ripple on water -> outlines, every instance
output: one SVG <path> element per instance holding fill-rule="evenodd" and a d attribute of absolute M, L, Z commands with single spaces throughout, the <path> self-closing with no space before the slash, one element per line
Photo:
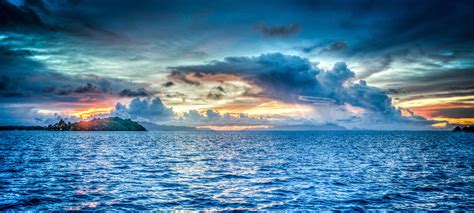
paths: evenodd
<path fill-rule="evenodd" d="M 474 210 L 473 168 L 474 162 L 474 135 L 443 132 L 189 132 L 52 132 L 16 131 L 12 132 L 0 132 L 0 211 L 15 210 L 191 210 L 199 209 L 218 210 L 284 210 L 288 209 L 303 210 L 352 210 L 383 209 Z"/>

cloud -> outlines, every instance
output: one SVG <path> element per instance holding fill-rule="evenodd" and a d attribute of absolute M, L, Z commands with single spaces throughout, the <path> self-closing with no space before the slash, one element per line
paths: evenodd
<path fill-rule="evenodd" d="M 181 72 L 177 71 L 173 71 L 168 77 L 173 80 L 178 81 L 184 82 L 184 83 L 196 86 L 202 85 L 201 84 L 200 82 L 196 80 L 192 80 L 187 77 L 189 76 L 187 76 Z M 198 73 L 194 75 L 199 75 L 199 73 Z"/>
<path fill-rule="evenodd" d="M 321 47 L 323 45 L 319 44 L 314 44 L 312 45 L 303 47 L 299 47 L 296 49 L 298 49 L 305 53 L 310 53 L 314 50 Z"/>
<path fill-rule="evenodd" d="M 0 11 L 2 11 L 0 14 L 0 30 L 3 29 L 15 30 L 20 28 L 29 27 L 33 27 L 37 28 L 44 27 L 44 25 L 39 16 L 31 9 L 27 7 L 19 7 L 7 1 L 3 0 L 0 3 Z"/>
<path fill-rule="evenodd" d="M 164 87 L 171 87 L 175 85 L 172 81 L 168 81 L 164 83 L 161 85 Z"/>
<path fill-rule="evenodd" d="M 311 103 L 316 104 L 331 104 L 335 103 L 335 100 L 330 98 L 317 97 L 305 96 L 299 96 L 298 99 L 302 101 Z"/>
<path fill-rule="evenodd" d="M 99 93 L 104 91 L 100 91 L 96 86 L 91 84 L 92 83 L 86 83 L 86 85 L 85 86 L 81 86 L 75 89 L 74 92 L 77 93 Z"/>
<path fill-rule="evenodd" d="M 33 60 L 29 54 L 11 54 L 13 48 L 7 45 L 0 45 L 0 70 L 3 70 L 0 74 L 0 102 L 5 103 L 19 103 L 23 102 L 32 103 L 57 102 L 80 102 L 84 100 L 89 100 L 103 101 L 115 97 L 119 97 L 121 92 L 123 96 L 128 91 L 128 95 L 144 93 L 146 84 L 133 83 L 131 81 L 89 74 L 71 75 L 54 71 L 50 69 L 43 63 Z M 17 53 L 23 49 L 15 49 Z"/>
<path fill-rule="evenodd" d="M 223 114 L 211 109 L 207 109 L 204 113 L 200 114 L 197 110 L 191 110 L 185 113 L 177 122 L 183 122 L 187 124 L 192 124 L 196 126 L 203 125 L 214 125 L 218 126 L 221 125 L 230 126 L 237 125 L 235 126 L 256 125 L 267 125 L 272 122 L 264 118 L 252 118 L 245 114 L 241 113 L 237 116 L 233 116 L 229 114 Z"/>
<path fill-rule="evenodd" d="M 71 4 L 72 1 L 48 1 L 46 5 L 43 0 L 25 0 L 21 6 L 17 6 L 5 0 L 1 0 L 0 3 L 0 26 L 0 31 L 4 30 L 9 31 L 15 31 L 23 33 L 39 33 L 43 34 L 52 33 L 52 34 L 60 32 L 68 35 L 98 39 L 102 41 L 124 41 L 125 39 L 115 33 L 98 26 L 93 22 L 87 20 L 87 16 L 68 14 L 70 13 L 64 13 L 63 9 L 73 14 L 75 4 Z"/>
<path fill-rule="evenodd" d="M 349 69 L 345 63 L 341 62 L 336 63 L 332 69 L 324 70 L 313 66 L 309 60 L 296 56 L 285 55 L 278 53 L 274 53 L 251 57 L 230 57 L 226 58 L 222 61 L 214 61 L 208 64 L 202 65 L 170 67 L 173 72 L 179 72 L 184 75 L 191 74 L 196 72 L 213 75 L 218 74 L 228 74 L 240 76 L 244 80 L 262 89 L 257 95 L 290 103 L 314 104 L 323 101 L 328 104 L 334 104 L 339 107 L 346 104 L 364 109 L 366 118 L 371 118 L 375 122 L 412 122 L 401 115 L 400 111 L 391 105 L 391 98 L 382 90 L 375 87 L 368 86 L 364 80 L 357 83 L 351 81 L 356 75 Z"/>
<path fill-rule="evenodd" d="M 458 97 L 462 97 L 467 96 L 465 97 L 474 96 L 474 88 L 469 88 L 464 91 L 457 92 L 453 92 L 445 93 L 446 92 L 440 93 L 431 93 L 419 95 L 408 96 L 396 99 L 400 102 L 410 101 L 420 99 L 430 99 L 445 98 Z M 453 88 L 455 90 L 459 88 Z"/>
<path fill-rule="evenodd" d="M 341 52 L 347 50 L 349 47 L 346 42 L 342 41 L 337 41 L 330 43 L 328 46 L 326 42 L 319 42 L 311 45 L 299 47 L 296 48 L 304 53 L 310 53 L 317 49 L 319 49 L 319 53 L 317 54 L 333 54 Z"/>
<path fill-rule="evenodd" d="M 468 0 L 462 1 L 428 1 L 415 7 L 409 4 L 401 4 L 396 1 L 389 1 L 382 3 L 373 3 L 372 6 L 348 17 L 345 21 L 351 23 L 358 29 L 366 29 L 369 27 L 379 26 L 379 29 L 371 33 L 369 37 L 354 48 L 358 51 L 371 52 L 372 53 L 409 47 L 410 48 L 418 44 L 425 46 L 436 47 L 444 47 L 469 42 L 474 34 L 472 28 L 474 21 L 470 18 L 473 14 L 474 5 Z M 367 18 L 360 19 L 361 14 L 365 14 Z M 384 11 L 383 15 L 377 13 L 380 11 Z M 356 29 L 349 29 L 352 31 Z"/>
<path fill-rule="evenodd" d="M 284 55 L 279 53 L 273 54 L 266 54 L 256 57 L 229 57 L 222 61 L 215 61 L 205 65 L 169 67 L 172 71 L 171 77 L 176 73 L 181 73 L 184 77 L 184 73 L 228 74 L 241 76 L 244 80 L 257 85 L 263 88 L 263 95 L 274 98 L 283 99 L 289 101 L 297 100 L 297 96 L 306 94 L 310 95 L 316 92 L 320 86 L 315 76 L 321 71 L 318 68 L 314 69 L 308 60 L 295 56 Z"/>
<path fill-rule="evenodd" d="M 149 97 L 153 95 L 154 93 L 149 91 L 144 88 L 139 88 L 136 90 L 126 89 L 122 90 L 119 94 L 120 97 Z"/>
<path fill-rule="evenodd" d="M 46 6 L 43 0 L 23 0 L 23 6 L 26 7 L 33 8 L 45 13 L 48 13 L 49 15 L 49 11 Z"/>
<path fill-rule="evenodd" d="M 280 25 L 271 25 L 273 26 L 263 24 L 259 24 L 255 26 L 255 29 L 259 31 L 263 36 L 268 37 L 286 37 L 297 34 L 300 30 L 300 26 L 298 24 Z"/>
<path fill-rule="evenodd" d="M 348 45 L 345 42 L 339 41 L 332 43 L 330 46 L 325 48 L 320 51 L 320 54 L 328 53 L 332 53 L 342 51 L 348 49 Z M 306 48 L 305 50 L 307 50 Z"/>
<path fill-rule="evenodd" d="M 216 86 L 211 89 L 207 95 L 207 98 L 213 100 L 218 100 L 222 99 L 226 96 L 226 92 L 222 86 Z"/>
<path fill-rule="evenodd" d="M 140 121 L 159 122 L 166 121 L 172 119 L 174 115 L 172 108 L 166 107 L 162 102 L 160 98 L 156 97 L 151 99 L 144 99 L 136 98 L 132 99 L 132 100 L 128 106 L 121 103 L 117 103 L 114 109 L 111 114 L 113 116 L 117 116 L 125 118 L 129 118 Z"/>
<path fill-rule="evenodd" d="M 454 118 L 474 118 L 474 108 L 441 108 L 443 109 L 439 109 L 433 110 L 435 111 L 431 113 L 431 116 L 435 117 Z"/>
<path fill-rule="evenodd" d="M 447 90 L 455 88 L 465 88 L 472 87 L 472 82 L 474 82 L 474 67 L 468 67 L 464 68 L 443 69 L 430 73 L 430 75 L 407 76 L 403 78 L 409 78 L 413 81 L 419 82 L 418 84 L 412 85 L 408 85 L 406 88 L 417 91 L 426 91 L 443 90 Z"/>
<path fill-rule="evenodd" d="M 357 78 L 361 79 L 365 79 L 369 77 L 374 74 L 382 72 L 390 68 L 390 67 L 394 60 L 392 56 L 393 55 L 387 54 L 383 56 L 378 58 L 373 58 L 363 63 L 363 71 L 358 73 Z"/>

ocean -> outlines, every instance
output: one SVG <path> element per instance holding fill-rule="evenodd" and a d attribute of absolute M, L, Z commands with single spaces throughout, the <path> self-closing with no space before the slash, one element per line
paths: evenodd
<path fill-rule="evenodd" d="M 0 210 L 216 210 L 449 210 L 474 210 L 474 134 L 443 132 L 373 132 L 263 131 L 217 132 L 206 131 L 186 132 L 60 132 L 37 131 L 2 131 L 0 135 Z"/>

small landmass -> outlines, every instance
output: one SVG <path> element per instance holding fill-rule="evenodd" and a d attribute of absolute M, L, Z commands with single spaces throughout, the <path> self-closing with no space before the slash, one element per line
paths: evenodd
<path fill-rule="evenodd" d="M 453 132 L 461 132 L 474 133 L 474 126 L 466 126 L 460 127 L 462 126 L 456 126 L 453 130 Z"/>
<path fill-rule="evenodd" d="M 73 123 L 69 122 L 66 123 L 62 118 L 58 123 L 45 127 L 37 126 L 0 126 L 0 130 L 37 130 L 60 131 L 146 131 L 146 129 L 140 124 L 129 119 L 124 119 L 117 117 L 111 117 L 107 118 L 95 118 L 91 120 L 87 121 L 82 121 Z"/>
<path fill-rule="evenodd" d="M 138 123 L 133 121 L 129 119 L 124 119 L 117 117 L 110 117 L 108 118 L 95 118 L 91 120 L 87 121 L 82 121 L 74 123 L 67 123 L 62 120 L 55 124 L 47 127 L 48 130 L 57 131 L 146 131 L 146 129 Z"/>

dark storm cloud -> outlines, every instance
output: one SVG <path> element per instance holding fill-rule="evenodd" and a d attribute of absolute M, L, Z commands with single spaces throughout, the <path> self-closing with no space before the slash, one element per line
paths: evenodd
<path fill-rule="evenodd" d="M 192 80 L 187 77 L 184 73 L 177 71 L 173 71 L 168 77 L 173 80 L 178 81 L 180 81 L 190 85 L 198 86 L 202 84 L 200 82 L 196 80 Z M 194 75 L 198 75 L 200 74 L 196 74 Z"/>
<path fill-rule="evenodd" d="M 28 50 L 19 50 L 3 49 L 5 50 L 0 50 L 0 51 L 4 51 L 5 52 L 1 53 L 0 54 L 2 54 L 6 56 L 20 57 L 27 56 L 31 56 L 33 55 L 32 51 Z"/>
<path fill-rule="evenodd" d="M 417 71 L 417 78 L 407 78 L 402 82 L 403 86 L 419 84 L 418 76 L 430 76 L 433 72 L 440 71 L 456 77 L 455 70 L 464 67 L 474 67 L 465 61 L 470 61 L 474 52 L 474 18 L 474 5 L 471 0 L 448 1 L 439 0 L 405 1 L 390 1 L 318 1 L 301 4 L 301 10 L 307 9 L 310 13 L 314 15 L 314 19 L 309 18 L 307 22 L 301 22 L 302 26 L 319 18 L 328 21 L 330 20 L 321 16 L 327 12 L 331 12 L 334 22 L 339 23 L 340 29 L 319 27 L 312 32 L 322 31 L 320 35 L 324 38 L 324 33 L 328 34 L 345 41 L 352 45 L 341 56 L 358 62 L 363 65 L 357 77 L 361 79 L 369 78 L 374 74 L 386 71 L 395 64 L 417 67 L 427 67 L 432 70 Z M 323 48 L 321 44 L 309 46 L 300 50 L 307 53 L 315 49 Z M 446 69 L 450 63 L 455 63 L 456 67 L 450 66 L 453 70 Z M 405 74 L 398 74 L 394 77 L 402 76 Z M 305 31 L 313 29 L 305 27 Z M 439 89 L 434 85 L 431 89 Z M 347 11 L 342 12 L 343 6 Z"/>
<path fill-rule="evenodd" d="M 268 3 L 264 1 L 196 1 L 155 1 L 151 0 L 133 1 L 113 1 L 109 0 L 91 1 L 56 1 L 52 0 L 38 1 L 27 0 L 21 8 L 32 10 L 44 17 L 42 21 L 48 20 L 48 24 L 60 30 L 64 27 L 79 34 L 92 34 L 96 33 L 117 36 L 114 31 L 125 31 L 130 28 L 140 33 L 146 32 L 154 34 L 167 33 L 173 34 L 177 32 L 168 32 L 170 21 L 181 29 L 188 26 L 213 26 L 217 29 L 229 30 L 225 26 L 252 24 L 260 22 L 273 24 L 258 24 L 254 26 L 262 35 L 270 37 L 296 35 L 303 27 L 305 31 L 300 38 L 329 37 L 336 37 L 354 41 L 353 53 L 386 51 L 395 47 L 407 47 L 417 42 L 430 45 L 446 43 L 471 41 L 474 22 L 472 18 L 474 6 L 470 0 L 449 1 L 435 0 L 424 0 L 414 3 L 408 0 L 404 1 L 372 1 L 368 0 L 348 1 L 278 1 L 272 2 L 272 7 L 268 7 Z M 196 23 L 189 24 L 188 18 L 193 18 Z M 196 28 L 189 28 L 188 32 L 195 32 Z M 121 23 L 121 27 L 117 27 L 117 23 Z M 201 56 L 202 51 L 196 51 Z"/>
<path fill-rule="evenodd" d="M 226 93 L 225 89 L 221 86 L 216 86 L 211 89 L 207 95 L 207 98 L 213 100 L 219 100 L 223 99 L 226 95 Z"/>
<path fill-rule="evenodd" d="M 328 58 L 351 61 L 362 65 L 366 69 L 359 72 L 357 78 L 362 79 L 372 77 L 376 73 L 395 70 L 394 74 L 383 80 L 396 90 L 401 89 L 407 93 L 450 91 L 472 87 L 472 68 L 474 27 L 474 4 L 469 0 L 448 1 L 440 0 L 423 0 L 415 2 L 407 0 L 369 1 L 362 0 L 350 1 L 343 0 L 325 1 L 275 1 L 269 6 L 267 1 L 161 1 L 152 0 L 130 1 L 102 0 L 98 1 L 84 0 L 57 1 L 53 0 L 26 0 L 19 6 L 0 0 L 0 42 L 5 42 L 9 33 L 36 39 L 31 42 L 15 42 L 24 47 L 0 47 L 0 101 L 76 101 L 87 95 L 101 98 L 105 96 L 144 97 L 139 90 L 148 86 L 101 75 L 115 73 L 117 78 L 132 76 L 126 71 L 110 72 L 95 68 L 107 63 L 95 63 L 99 61 L 114 62 L 129 57 L 141 59 L 129 63 L 140 61 L 149 68 L 162 63 L 168 65 L 176 61 L 165 61 L 179 54 L 193 59 L 212 58 L 221 58 L 234 52 L 244 55 L 251 55 L 297 47 L 305 53 L 330 53 Z M 385 91 L 371 87 L 364 82 L 342 85 L 355 76 L 343 62 L 326 71 L 313 67 L 306 59 L 278 54 L 269 54 L 256 57 L 233 57 L 199 66 L 176 66 L 163 88 L 182 83 L 197 86 L 204 84 L 203 76 L 214 73 L 224 73 L 237 75 L 263 89 L 261 94 L 245 93 L 249 95 L 269 97 L 289 102 L 302 101 L 317 103 L 350 104 L 375 111 L 396 114 Z M 49 71 L 48 67 L 71 67 L 70 57 L 92 62 L 86 69 L 96 71 L 98 76 L 81 74 L 73 75 L 65 74 L 66 70 Z M 137 49 L 131 54 L 122 48 L 130 43 L 116 41 L 113 49 L 98 48 L 88 51 L 84 50 L 97 38 L 101 41 L 92 45 L 125 39 L 136 41 L 131 49 Z M 399 64 L 417 67 L 406 72 L 398 71 Z M 158 63 L 151 58 L 158 52 L 163 52 Z M 284 41 L 260 38 L 257 33 L 266 38 L 287 37 Z M 62 57 L 49 57 L 51 52 L 59 51 Z M 217 95 L 211 97 L 222 98 L 222 93 L 216 89 Z M 35 56 L 42 56 L 42 62 L 36 61 Z M 253 25 L 257 32 L 248 32 Z M 301 44 L 316 44 L 303 48 Z M 91 58 L 75 56 L 85 56 L 85 51 Z"/>
<path fill-rule="evenodd" d="M 425 45 L 457 44 L 469 42 L 474 34 L 474 22 L 472 18 L 474 6 L 470 0 L 450 1 L 434 0 L 436 1 L 420 1 L 415 4 L 403 3 L 399 1 L 373 1 L 371 5 L 356 15 L 360 18 L 352 18 L 347 22 L 352 22 L 356 26 L 354 30 L 362 28 L 370 29 L 370 26 L 375 27 L 370 38 L 365 42 L 361 42 L 359 47 L 368 50 L 374 51 L 400 47 L 405 48 L 410 44 L 420 43 L 421 45 Z"/>
<path fill-rule="evenodd" d="M 319 50 L 319 54 L 329 54 L 340 53 L 346 50 L 350 47 L 349 46 L 346 42 L 342 41 L 335 41 L 330 43 L 326 42 L 320 42 L 310 45 L 301 47 L 297 47 L 297 49 L 305 53 L 310 53 L 314 51 L 315 50 Z"/>
<path fill-rule="evenodd" d="M 300 26 L 298 24 L 280 25 L 273 25 L 259 24 L 255 26 L 255 29 L 259 31 L 263 36 L 268 37 L 285 37 L 297 34 L 300 30 Z"/>
<path fill-rule="evenodd" d="M 320 53 L 327 53 L 336 52 L 344 50 L 348 48 L 348 46 L 345 42 L 339 41 L 332 43 L 330 46 L 321 50 Z"/>
<path fill-rule="evenodd" d="M 0 30 L 11 29 L 15 29 L 27 27 L 45 27 L 39 16 L 31 9 L 27 7 L 18 7 L 4 0 L 0 0 Z"/>
<path fill-rule="evenodd" d="M 133 83 L 129 81 L 90 74 L 72 75 L 61 73 L 48 69 L 45 65 L 30 58 L 28 54 L 11 54 L 12 50 L 10 46 L 0 45 L 0 78 L 0 102 L 29 102 L 60 101 L 71 102 L 78 101 L 85 96 L 100 99 L 105 99 L 112 96 L 117 96 L 126 87 L 132 91 L 138 91 L 146 85 Z"/>
<path fill-rule="evenodd" d="M 313 102 L 304 100 L 331 100 L 327 103 L 333 103 L 338 105 L 349 104 L 366 109 L 370 111 L 378 114 L 389 120 L 403 120 L 400 112 L 391 105 L 391 99 L 383 90 L 373 87 L 368 86 L 364 80 L 359 83 L 344 84 L 356 75 L 342 62 L 336 63 L 332 69 L 328 70 L 322 70 L 313 66 L 307 59 L 296 56 L 285 55 L 278 53 L 261 55 L 257 57 L 229 57 L 222 61 L 215 61 L 206 65 L 185 66 L 173 67 L 169 68 L 174 72 L 189 73 L 199 72 L 209 74 L 215 74 L 219 73 L 237 75 L 243 79 L 258 86 L 263 89 L 262 93 L 258 95 L 288 102 L 292 102 L 315 103 Z"/>
<path fill-rule="evenodd" d="M 414 82 L 408 85 L 400 83 L 400 88 L 411 93 L 432 92 L 438 92 L 442 91 L 449 92 L 453 92 L 459 90 L 463 90 L 471 88 L 474 81 L 474 67 L 470 68 L 455 68 L 447 69 L 431 70 L 427 70 L 421 71 L 424 73 L 429 72 L 429 74 L 418 75 L 404 76 L 393 76 L 392 80 L 394 84 L 397 82 Z"/>
<path fill-rule="evenodd" d="M 125 39 L 115 33 L 98 26 L 94 21 L 89 21 L 86 16 L 71 16 L 61 11 L 66 8 L 72 9 L 74 5 L 66 2 L 52 1 L 47 1 L 54 9 L 48 8 L 43 0 L 25 0 L 22 6 L 17 6 L 5 0 L 0 0 L 0 29 L 6 31 L 14 31 L 24 33 L 52 33 L 61 32 L 68 35 L 77 36 L 100 39 L 106 39 L 109 41 L 122 40 Z"/>
<path fill-rule="evenodd" d="M 273 97 L 279 97 L 288 100 L 297 100 L 297 94 L 310 94 L 318 89 L 320 83 L 314 78 L 320 71 L 317 69 L 313 69 L 311 64 L 308 60 L 295 56 L 290 56 L 276 53 L 263 55 L 256 57 L 229 57 L 222 61 L 215 61 L 209 64 L 205 65 L 187 66 L 171 67 L 172 72 L 170 76 L 174 76 L 178 73 L 183 76 L 187 73 L 199 73 L 214 74 L 219 73 L 240 75 L 246 80 L 263 87 L 265 91 L 265 95 Z"/>
<path fill-rule="evenodd" d="M 446 109 L 438 109 L 433 113 L 431 113 L 431 116 L 437 117 L 456 118 L 474 118 L 474 108 L 448 108 Z"/>
<path fill-rule="evenodd" d="M 23 6 L 25 7 L 32 8 L 39 11 L 44 13 L 49 14 L 49 10 L 48 9 L 43 1 L 44 0 L 23 0 Z"/>
<path fill-rule="evenodd" d="M 126 89 L 122 90 L 119 94 L 120 97 L 149 97 L 153 95 L 155 93 L 149 91 L 144 88 L 140 88 L 136 90 Z"/>
<path fill-rule="evenodd" d="M 161 85 L 164 87 L 171 87 L 175 85 L 172 81 L 168 81 L 164 83 Z"/>
<path fill-rule="evenodd" d="M 351 44 L 352 54 L 364 53 L 363 54 L 389 51 L 393 49 L 412 48 L 417 44 L 426 47 L 453 45 L 457 45 L 472 41 L 474 30 L 474 21 L 472 17 L 474 13 L 474 4 L 469 0 L 448 1 L 440 0 L 423 0 L 414 2 L 409 0 L 392 0 L 384 1 L 362 0 L 351 1 L 339 0 L 331 1 L 292 1 L 293 8 L 300 12 L 294 16 L 301 15 L 297 18 L 306 31 L 314 33 L 322 32 L 320 37 L 327 39 L 332 37 L 343 38 Z M 280 8 L 279 14 L 284 14 L 287 10 Z M 324 34 L 331 35 L 325 38 Z"/>
<path fill-rule="evenodd" d="M 438 93 L 430 94 L 416 95 L 400 98 L 397 100 L 404 101 L 408 101 L 420 99 L 439 98 L 461 97 L 464 96 L 474 96 L 474 88 L 470 88 L 472 89 L 467 89 L 471 91 L 460 91 L 445 93 Z M 459 90 L 459 88 L 455 88 L 455 90 Z M 447 90 L 449 89 L 444 89 Z"/>
<path fill-rule="evenodd" d="M 98 93 L 103 92 L 105 91 L 100 91 L 96 86 L 90 83 L 86 83 L 86 85 L 85 86 L 81 86 L 75 89 L 74 92 L 77 93 Z"/>

